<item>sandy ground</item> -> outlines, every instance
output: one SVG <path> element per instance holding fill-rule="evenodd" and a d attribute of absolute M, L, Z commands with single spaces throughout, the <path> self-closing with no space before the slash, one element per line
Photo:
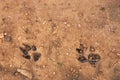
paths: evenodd
<path fill-rule="evenodd" d="M 0 80 L 120 80 L 120 0 L 0 0 Z M 89 49 L 92 45 L 95 49 L 94 53 L 100 55 L 101 58 L 100 61 L 95 64 L 95 67 L 88 62 L 83 63 L 78 60 L 78 58 L 80 55 L 76 50 L 76 48 L 79 48 L 80 44 L 83 44 L 86 48 L 84 55 L 86 57 L 91 53 Z M 23 53 L 20 49 L 20 47 L 24 47 L 25 46 L 22 44 L 35 45 L 37 49 L 28 51 L 29 56 L 25 57 Z M 42 55 L 40 56 L 34 57 L 34 53 L 38 53 Z M 34 59 L 37 58 L 37 60 Z"/>

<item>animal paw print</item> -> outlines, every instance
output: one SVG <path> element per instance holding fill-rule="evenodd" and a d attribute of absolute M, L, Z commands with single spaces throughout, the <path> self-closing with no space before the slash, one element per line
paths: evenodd
<path fill-rule="evenodd" d="M 88 48 L 90 53 L 86 56 L 88 56 L 86 59 L 85 54 L 85 49 L 87 49 L 87 47 L 86 47 L 82 44 L 81 43 L 79 48 L 76 48 L 76 50 L 79 54 L 78 62 L 79 61 L 82 63 L 89 62 L 90 64 L 95 66 L 97 63 L 98 62 L 99 62 L 101 58 L 99 54 L 95 53 L 95 48 L 92 46 L 91 46 Z"/>
<path fill-rule="evenodd" d="M 20 51 L 21 49 L 22 54 L 25 59 L 31 59 L 31 57 L 29 53 L 29 51 L 31 51 L 32 49 L 33 53 L 32 52 L 33 55 L 33 59 L 35 62 L 38 61 L 41 56 L 41 53 L 37 52 L 34 51 L 37 51 L 37 47 L 34 45 L 31 46 L 27 44 L 23 43 L 23 46 L 25 47 L 19 47 Z"/>

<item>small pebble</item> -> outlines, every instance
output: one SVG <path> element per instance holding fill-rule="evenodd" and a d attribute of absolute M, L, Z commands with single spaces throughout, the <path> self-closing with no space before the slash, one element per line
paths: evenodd
<path fill-rule="evenodd" d="M 27 28 L 24 30 L 27 35 L 29 33 L 29 29 Z"/>
<path fill-rule="evenodd" d="M 53 75 L 57 74 L 55 73 L 57 72 L 53 72 Z"/>
<path fill-rule="evenodd" d="M 37 61 L 38 61 L 41 56 L 41 54 L 39 53 L 33 53 L 35 63 Z"/>
<path fill-rule="evenodd" d="M 23 69 L 17 69 L 17 72 L 20 73 L 20 74 L 25 76 L 31 80 L 32 80 L 33 75 L 32 74 L 31 72 Z"/>
<path fill-rule="evenodd" d="M 11 63 L 10 66 L 11 67 L 12 67 Z"/>
<path fill-rule="evenodd" d="M 69 55 L 69 53 L 66 53 L 66 55 Z"/>
<path fill-rule="evenodd" d="M 92 46 L 90 46 L 90 50 L 88 51 L 95 52 L 95 48 Z"/>
<path fill-rule="evenodd" d="M 105 7 L 101 7 L 100 9 L 101 11 L 105 11 Z"/>

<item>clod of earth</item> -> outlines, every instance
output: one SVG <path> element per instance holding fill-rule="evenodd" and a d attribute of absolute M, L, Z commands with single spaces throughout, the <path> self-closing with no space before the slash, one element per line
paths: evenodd
<path fill-rule="evenodd" d="M 33 57 L 35 62 L 38 61 L 41 56 L 41 54 L 39 53 L 33 53 Z"/>
<path fill-rule="evenodd" d="M 100 9 L 101 11 L 105 11 L 105 7 L 101 7 Z"/>
<path fill-rule="evenodd" d="M 79 61 L 83 63 L 87 62 L 87 60 L 85 56 L 81 56 L 78 58 L 78 62 Z"/>
<path fill-rule="evenodd" d="M 59 66 L 61 66 L 65 63 L 61 62 L 57 62 L 58 67 Z"/>

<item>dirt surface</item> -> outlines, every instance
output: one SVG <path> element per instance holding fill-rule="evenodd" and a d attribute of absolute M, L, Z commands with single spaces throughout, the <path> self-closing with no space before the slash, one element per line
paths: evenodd
<path fill-rule="evenodd" d="M 120 80 L 120 0 L 0 0 L 0 80 Z M 94 65 L 90 64 L 87 58 L 90 53 L 96 54 L 100 56 L 100 60 Z M 80 53 L 75 49 L 80 47 L 80 44 L 82 44 L 86 47 L 84 53 Z M 86 58 L 86 62 L 81 62 L 79 58 L 82 54 Z M 95 49 L 90 50 L 91 45 Z M 32 50 L 31 48 L 32 45 Z"/>

